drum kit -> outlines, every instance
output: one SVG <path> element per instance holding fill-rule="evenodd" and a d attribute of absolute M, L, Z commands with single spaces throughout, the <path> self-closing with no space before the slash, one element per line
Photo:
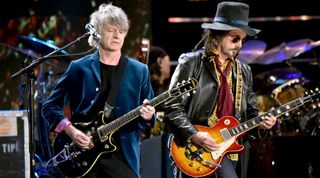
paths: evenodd
<path fill-rule="evenodd" d="M 30 64 L 35 60 L 59 48 L 50 41 L 45 41 L 38 39 L 34 37 L 24 36 L 20 36 L 18 39 L 19 43 L 18 47 L 5 44 L 1 43 L 0 46 L 2 49 L 2 51 L 6 51 L 6 55 L 1 56 L 3 62 L 8 61 L 8 63 L 12 63 L 15 61 L 15 65 L 8 64 L 8 67 L 12 66 L 16 69 L 11 69 L 8 71 L 11 75 Z M 36 94 L 36 98 L 41 100 L 46 99 L 50 92 L 55 82 L 66 69 L 70 61 L 71 60 L 65 57 L 55 58 L 49 59 L 35 68 L 33 72 L 36 79 L 35 84 Z M 67 55 L 68 53 L 63 50 L 59 51 L 59 55 Z M 2 107 L 7 107 L 2 103 L 1 103 Z M 10 54 L 16 54 L 12 56 Z M 14 57 L 16 59 L 10 59 Z M 20 108 L 22 106 L 17 106 Z"/>
<path fill-rule="evenodd" d="M 262 91 L 257 91 L 257 100 L 259 108 L 259 112 L 263 113 L 274 107 L 285 104 L 295 99 L 303 97 L 305 92 L 313 85 L 319 87 L 320 66 L 319 61 L 316 57 L 306 58 L 301 59 L 297 58 L 310 51 L 314 52 L 316 48 L 320 45 L 320 41 L 313 41 L 309 39 L 301 39 L 285 43 L 283 43 L 266 51 L 266 45 L 263 41 L 255 40 L 250 40 L 243 44 L 243 46 L 238 55 L 238 59 L 243 62 L 253 66 L 252 68 L 264 69 L 264 71 L 260 70 L 253 72 L 255 82 Z M 279 118 L 276 126 L 273 131 L 276 135 L 281 136 L 306 135 L 317 135 L 320 130 L 320 102 L 316 103 L 313 103 L 292 111 Z M 309 73 L 308 69 L 308 65 L 316 66 L 317 68 L 314 73 Z M 296 65 L 297 60 L 303 67 Z M 312 78 L 308 76 L 314 76 Z"/>
<path fill-rule="evenodd" d="M 27 109 L 28 101 L 28 93 L 27 89 L 30 87 L 27 83 L 25 75 L 19 75 L 19 78 L 10 78 L 11 75 L 17 72 L 43 56 L 48 54 L 60 48 L 51 42 L 49 41 L 43 41 L 34 37 L 24 36 L 20 36 L 18 39 L 18 45 L 16 46 L 0 43 L 0 58 L 1 64 L 5 66 L 0 73 L 0 76 L 4 75 L 4 79 L 1 83 L 0 92 L 7 91 L 3 96 L 3 98 L 8 98 L 0 101 L 0 107 L 3 109 Z M 42 105 L 49 95 L 55 83 L 64 72 L 71 61 L 68 57 L 55 57 L 47 60 L 34 68 L 33 73 L 34 79 L 33 86 L 33 90 L 34 122 L 34 137 L 36 147 L 35 152 L 35 156 L 41 160 L 47 160 L 52 157 L 51 148 L 51 141 L 49 137 L 48 126 L 45 122 L 40 113 Z M 61 56 L 69 54 L 65 51 L 62 50 L 55 54 Z"/>

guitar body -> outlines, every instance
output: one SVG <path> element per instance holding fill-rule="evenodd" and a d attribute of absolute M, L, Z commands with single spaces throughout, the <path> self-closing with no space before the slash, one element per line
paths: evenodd
<path fill-rule="evenodd" d="M 120 129 L 123 126 L 137 118 L 141 115 L 140 110 L 144 105 L 142 105 L 116 119 L 108 123 L 104 121 L 104 111 L 100 111 L 98 115 L 91 122 L 85 123 L 75 123 L 73 124 L 76 128 L 80 130 L 90 137 L 92 141 L 88 149 L 82 149 L 76 146 L 68 136 L 63 133 L 58 134 L 55 140 L 54 145 L 54 154 L 55 156 L 51 159 L 53 163 L 65 177 L 81 177 L 86 175 L 90 171 L 97 161 L 102 154 L 108 153 L 112 152 L 116 150 L 116 146 L 112 142 L 113 138 L 112 137 L 113 133 Z M 191 78 L 191 79 L 176 84 L 169 90 L 161 94 L 149 101 L 149 105 L 154 107 L 168 100 L 176 98 L 181 96 L 190 92 L 195 92 L 197 83 L 195 79 Z"/>
<path fill-rule="evenodd" d="M 304 97 L 296 99 L 290 102 L 280 106 L 272 110 L 261 115 L 241 123 L 235 118 L 231 116 L 225 116 L 219 119 L 217 123 L 213 127 L 195 126 L 197 130 L 203 132 L 207 132 L 214 138 L 220 146 L 218 150 L 211 152 L 207 152 L 198 146 L 190 142 L 185 146 L 178 146 L 173 139 L 170 146 L 170 150 L 173 158 L 176 164 L 182 172 L 190 176 L 195 177 L 202 177 L 206 176 L 211 175 L 216 172 L 221 165 L 220 164 L 227 153 L 239 152 L 245 148 L 243 146 L 238 144 L 237 140 L 247 132 L 252 129 L 259 126 L 268 116 L 274 116 L 276 117 L 293 110 L 303 105 L 308 102 L 319 101 L 320 90 L 316 87 L 315 91 L 311 90 Z"/>
<path fill-rule="evenodd" d="M 103 142 L 100 141 L 99 136 L 96 132 L 96 128 L 104 123 L 103 118 L 102 112 L 97 115 L 97 116 L 92 122 L 88 123 L 75 123 L 74 126 L 91 137 L 92 137 L 93 145 L 90 149 L 85 150 L 80 148 L 73 144 L 69 136 L 63 133 L 58 134 L 54 142 L 54 154 L 59 156 L 55 157 L 55 162 L 58 162 L 57 167 L 62 174 L 67 177 L 80 177 L 86 175 L 91 169 L 95 164 L 99 157 L 103 154 L 112 152 L 116 150 L 116 146 L 112 142 L 112 135 L 114 132 L 110 133 L 107 140 Z M 67 155 L 69 159 L 65 159 L 65 155 Z M 60 153 L 64 151 L 66 153 Z"/>
<path fill-rule="evenodd" d="M 184 147 L 177 145 L 175 141 L 173 140 L 170 147 L 173 158 L 175 162 L 182 172 L 190 176 L 195 177 L 201 177 L 211 175 L 216 172 L 219 167 L 213 165 L 209 165 L 195 158 L 190 157 L 189 153 L 193 151 L 193 152 L 200 151 L 200 156 L 206 161 L 219 165 L 222 161 L 224 157 L 227 153 L 236 152 L 240 152 L 244 147 L 238 144 L 236 140 L 237 140 L 239 136 L 226 141 L 220 133 L 220 131 L 226 128 L 231 128 L 239 124 L 238 120 L 231 116 L 225 116 L 220 119 L 213 127 L 206 127 L 198 125 L 195 126 L 198 131 L 203 132 L 208 132 L 212 137 L 216 139 L 218 144 L 220 144 L 220 149 L 216 152 L 212 152 L 212 153 L 204 151 L 197 146 L 192 144 L 191 143 Z"/>

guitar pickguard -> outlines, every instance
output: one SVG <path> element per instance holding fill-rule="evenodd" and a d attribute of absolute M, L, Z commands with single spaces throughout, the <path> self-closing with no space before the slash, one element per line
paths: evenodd
<path fill-rule="evenodd" d="M 223 155 L 230 146 L 235 142 L 235 138 L 233 136 L 232 138 L 223 142 L 219 144 L 220 148 L 216 151 L 211 152 L 212 159 L 215 160 L 219 160 L 217 159 L 223 156 Z"/>

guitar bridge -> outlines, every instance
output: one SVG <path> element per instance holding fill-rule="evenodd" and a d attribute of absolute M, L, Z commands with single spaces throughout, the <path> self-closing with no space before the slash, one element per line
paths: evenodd
<path fill-rule="evenodd" d="M 200 161 L 208 166 L 215 166 L 220 168 L 223 167 L 219 164 L 218 164 L 211 162 L 205 160 L 199 155 L 196 159 Z"/>
<path fill-rule="evenodd" d="M 70 146 L 73 146 L 73 144 L 70 145 L 65 145 L 65 148 L 55 156 L 52 159 L 54 166 L 58 166 L 57 165 L 69 160 L 71 160 L 76 157 L 77 157 L 78 154 L 80 154 L 80 152 L 75 151 L 75 148 L 74 151 L 70 151 Z"/>
<path fill-rule="evenodd" d="M 220 168 L 222 166 L 219 164 L 217 164 L 203 159 L 201 156 L 204 152 L 202 148 L 201 149 L 197 149 L 199 148 L 191 143 L 187 143 L 189 144 L 186 147 L 185 152 L 185 156 L 190 160 L 196 160 L 200 162 L 205 165 L 210 167 L 215 166 Z"/>

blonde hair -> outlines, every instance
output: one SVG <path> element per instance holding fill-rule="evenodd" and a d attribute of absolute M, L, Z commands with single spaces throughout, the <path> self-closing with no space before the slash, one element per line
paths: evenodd
<path fill-rule="evenodd" d="M 97 31 L 97 32 L 101 34 L 102 28 L 105 23 L 109 23 L 118 27 L 123 31 L 127 33 L 129 29 L 129 21 L 127 16 L 125 12 L 119 7 L 112 5 L 112 3 L 108 3 L 110 4 L 101 4 L 98 9 L 97 11 L 93 12 L 90 16 L 90 23 L 94 26 Z M 91 35 L 88 40 L 89 45 L 93 47 L 96 46 L 99 40 L 92 37 L 94 36 Z"/>

